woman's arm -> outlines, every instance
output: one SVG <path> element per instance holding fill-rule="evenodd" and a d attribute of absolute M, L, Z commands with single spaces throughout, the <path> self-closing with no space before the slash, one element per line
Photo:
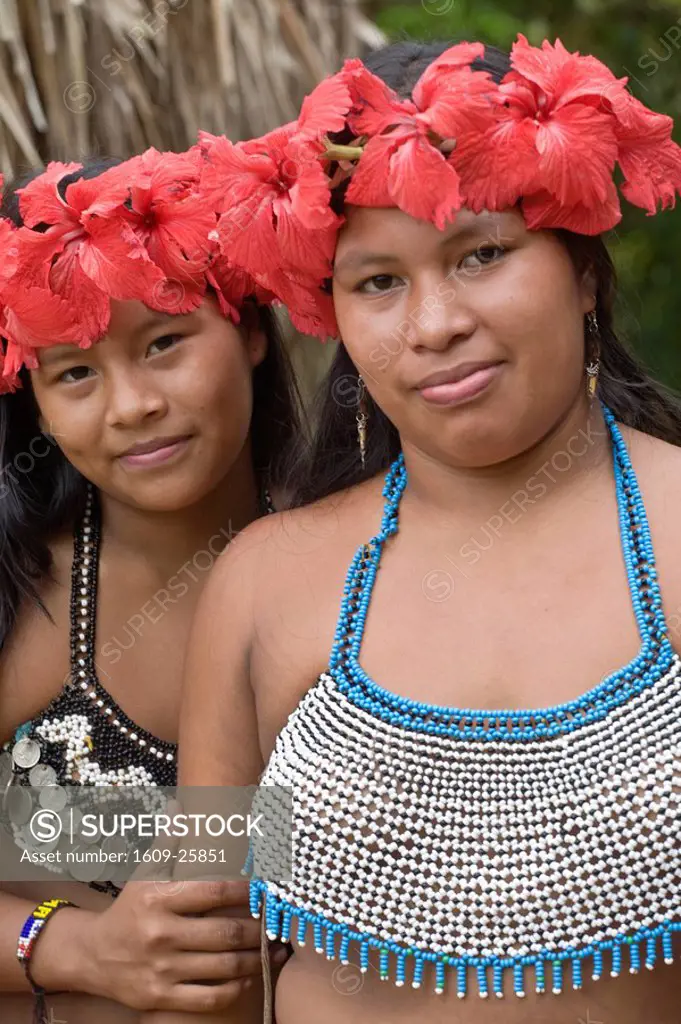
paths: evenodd
<path fill-rule="evenodd" d="M 83 990 L 82 986 L 89 983 L 88 971 L 90 959 L 85 938 L 96 912 L 84 909 L 66 907 L 47 922 L 38 942 L 31 960 L 31 972 L 35 982 L 48 991 Z M 40 900 L 25 899 L 0 890 L 0 992 L 17 992 L 30 995 L 31 990 L 24 971 L 16 956 L 17 942 L 22 926 Z"/>
<path fill-rule="evenodd" d="M 186 658 L 179 735 L 179 783 L 182 788 L 198 786 L 245 786 L 257 783 L 263 766 L 259 744 L 256 708 L 249 672 L 250 653 L 254 631 L 254 599 L 260 575 L 260 565 L 269 530 L 268 520 L 261 520 L 252 524 L 231 543 L 217 561 L 199 601 Z M 153 1013 L 144 1014 L 139 1024 L 230 1024 L 261 1024 L 263 1009 L 262 977 L 246 980 L 234 1007 L 220 1015 Z M 252 920 L 245 901 L 238 911 L 239 916 Z"/>

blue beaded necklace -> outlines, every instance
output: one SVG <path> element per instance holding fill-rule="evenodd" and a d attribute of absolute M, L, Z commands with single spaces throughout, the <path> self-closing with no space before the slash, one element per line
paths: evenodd
<path fill-rule="evenodd" d="M 541 709 L 482 711 L 477 709 L 439 706 L 402 697 L 381 688 L 360 666 L 359 657 L 368 609 L 385 542 L 398 531 L 400 501 L 408 480 L 402 453 L 395 459 L 387 473 L 383 493 L 385 504 L 380 531 L 356 552 L 347 576 L 329 667 L 339 687 L 354 703 L 392 724 L 434 734 L 481 740 L 523 740 L 569 733 L 601 718 L 644 688 L 670 666 L 674 655 L 664 617 L 650 532 L 643 501 L 624 440 L 610 409 L 602 406 L 612 443 L 621 541 L 632 602 L 642 644 L 638 655 L 627 665 L 606 677 L 595 687 L 575 700 Z"/>

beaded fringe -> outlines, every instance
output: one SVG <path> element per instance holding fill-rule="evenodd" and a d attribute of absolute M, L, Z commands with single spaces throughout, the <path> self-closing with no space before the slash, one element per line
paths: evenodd
<path fill-rule="evenodd" d="M 617 935 L 613 939 L 579 948 L 520 957 L 497 958 L 456 957 L 406 947 L 353 931 L 346 926 L 332 923 L 321 916 L 299 909 L 269 893 L 264 882 L 250 881 L 250 912 L 257 919 L 264 910 L 267 938 L 289 942 L 293 928 L 293 918 L 297 919 L 295 938 L 298 945 L 304 946 L 311 932 L 315 951 L 347 966 L 351 941 L 360 947 L 360 972 L 367 973 L 371 948 L 379 949 L 379 973 L 381 981 L 393 980 L 397 987 L 407 984 L 407 963 L 412 960 L 411 986 L 420 988 L 425 967 L 429 962 L 435 965 L 435 993 L 443 994 L 448 973 L 456 971 L 457 997 L 463 998 L 472 991 L 471 979 L 476 980 L 479 997 L 486 998 L 492 993 L 499 998 L 503 997 L 504 971 L 512 972 L 514 992 L 517 997 L 525 997 L 527 982 L 533 983 L 536 993 L 545 993 L 550 975 L 550 992 L 561 994 L 564 983 L 564 973 L 570 977 L 573 989 L 581 989 L 585 960 L 592 959 L 592 980 L 598 980 L 603 974 L 605 952 L 611 953 L 610 975 L 615 978 L 624 971 L 635 974 L 644 966 L 652 971 L 661 958 L 665 964 L 673 963 L 673 932 L 681 932 L 681 922 L 665 921 L 653 928 L 643 928 L 628 936 Z M 490 987 L 488 968 L 491 968 L 492 982 Z"/>

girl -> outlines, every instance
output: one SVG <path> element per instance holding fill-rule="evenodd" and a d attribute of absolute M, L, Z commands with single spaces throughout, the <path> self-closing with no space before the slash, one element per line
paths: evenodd
<path fill-rule="evenodd" d="M 73 784 L 175 785 L 181 658 L 193 609 L 214 560 L 230 539 L 271 504 L 268 488 L 281 492 L 280 453 L 299 427 L 299 399 L 272 313 L 253 298 L 267 298 L 252 280 L 214 252 L 216 209 L 200 187 L 201 153 L 159 154 L 152 150 L 123 164 L 53 165 L 4 195 L 2 296 L 3 394 L 0 398 L 0 463 L 2 467 L 0 603 L 0 785 L 14 841 L 31 848 L 29 786 L 46 786 L 63 807 Z M 148 881 L 120 888 L 96 868 L 75 865 L 73 882 L 4 884 L 0 899 L 0 997 L 2 1021 L 28 1021 L 33 993 L 70 991 L 49 1001 L 51 1014 L 70 1021 L 134 1021 L 146 1009 L 235 1010 L 253 996 L 252 979 L 260 970 L 257 924 L 247 918 L 245 886 L 220 884 L 207 893 L 188 885 L 180 893 Z M 70 900 L 46 920 L 38 943 L 17 960 L 17 940 L 38 899 Z M 196 916 L 221 906 L 235 919 Z"/>
<path fill-rule="evenodd" d="M 289 303 L 293 317 L 343 341 L 326 385 L 317 440 L 300 473 L 299 498 L 313 503 L 254 524 L 226 551 L 202 596 L 189 648 L 181 729 L 181 783 L 265 784 L 292 787 L 292 875 L 264 874 L 268 851 L 255 847 L 252 910 L 263 915 L 269 938 L 291 938 L 295 950 L 275 989 L 277 1024 L 367 1024 L 615 1021 L 619 1024 L 675 1024 L 681 999 L 678 944 L 681 915 L 680 809 L 681 667 L 668 616 L 681 605 L 676 506 L 681 499 L 681 407 L 627 355 L 612 329 L 613 269 L 600 236 L 621 217 L 612 171 L 619 162 L 625 197 L 653 213 L 681 188 L 681 152 L 671 140 L 671 121 L 644 108 L 600 62 L 547 42 L 535 49 L 520 35 L 509 58 L 480 44 L 394 46 L 364 65 L 354 60 L 309 98 L 284 144 L 266 143 L 256 159 L 240 155 L 252 181 L 268 158 L 281 168 L 279 203 L 290 197 L 296 222 L 256 220 L 249 240 L 261 277 Z M 220 220 L 222 244 L 237 240 L 233 209 Z M 227 634 L 222 622 L 239 595 L 239 618 Z M 257 243 L 274 235 L 277 245 L 267 261 Z M 226 170 L 237 163 L 232 146 L 219 156 Z M 326 282 L 318 253 L 333 261 Z"/>

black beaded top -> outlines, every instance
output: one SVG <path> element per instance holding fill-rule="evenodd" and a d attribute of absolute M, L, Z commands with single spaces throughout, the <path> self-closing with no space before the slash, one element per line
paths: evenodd
<path fill-rule="evenodd" d="M 84 515 L 75 528 L 70 601 L 70 673 L 61 691 L 39 715 L 19 728 L 0 754 L 0 792 L 7 790 L 9 813 L 15 837 L 21 845 L 32 846 L 32 835 L 25 827 L 31 813 L 29 794 L 17 792 L 16 787 L 49 786 L 54 800 L 49 806 L 66 805 L 69 800 L 67 787 L 73 785 L 112 785 L 175 786 L 177 776 L 177 745 L 160 739 L 139 726 L 128 717 L 98 680 L 94 658 L 100 535 L 100 513 L 94 489 L 90 488 Z M 120 888 L 109 881 L 101 884 L 90 878 L 80 877 L 95 888 L 116 894 Z"/>
<path fill-rule="evenodd" d="M 95 659 L 95 640 L 100 538 L 100 509 L 95 490 L 90 486 L 82 519 L 75 524 L 70 603 L 70 672 L 61 691 L 42 712 L 16 730 L 14 737 L 0 749 L 0 797 L 17 844 L 23 848 L 46 850 L 44 844 L 37 843 L 28 825 L 34 810 L 31 787 L 45 787 L 40 796 L 41 806 L 68 813 L 70 785 L 122 785 L 175 787 L 177 779 L 177 745 L 154 736 L 130 719 L 98 680 Z M 115 896 L 121 888 L 112 881 L 97 881 L 97 871 L 106 872 L 106 865 L 75 863 L 72 872 L 74 878 Z M 269 513 L 276 511 L 266 489 L 261 496 L 261 511 Z"/>

